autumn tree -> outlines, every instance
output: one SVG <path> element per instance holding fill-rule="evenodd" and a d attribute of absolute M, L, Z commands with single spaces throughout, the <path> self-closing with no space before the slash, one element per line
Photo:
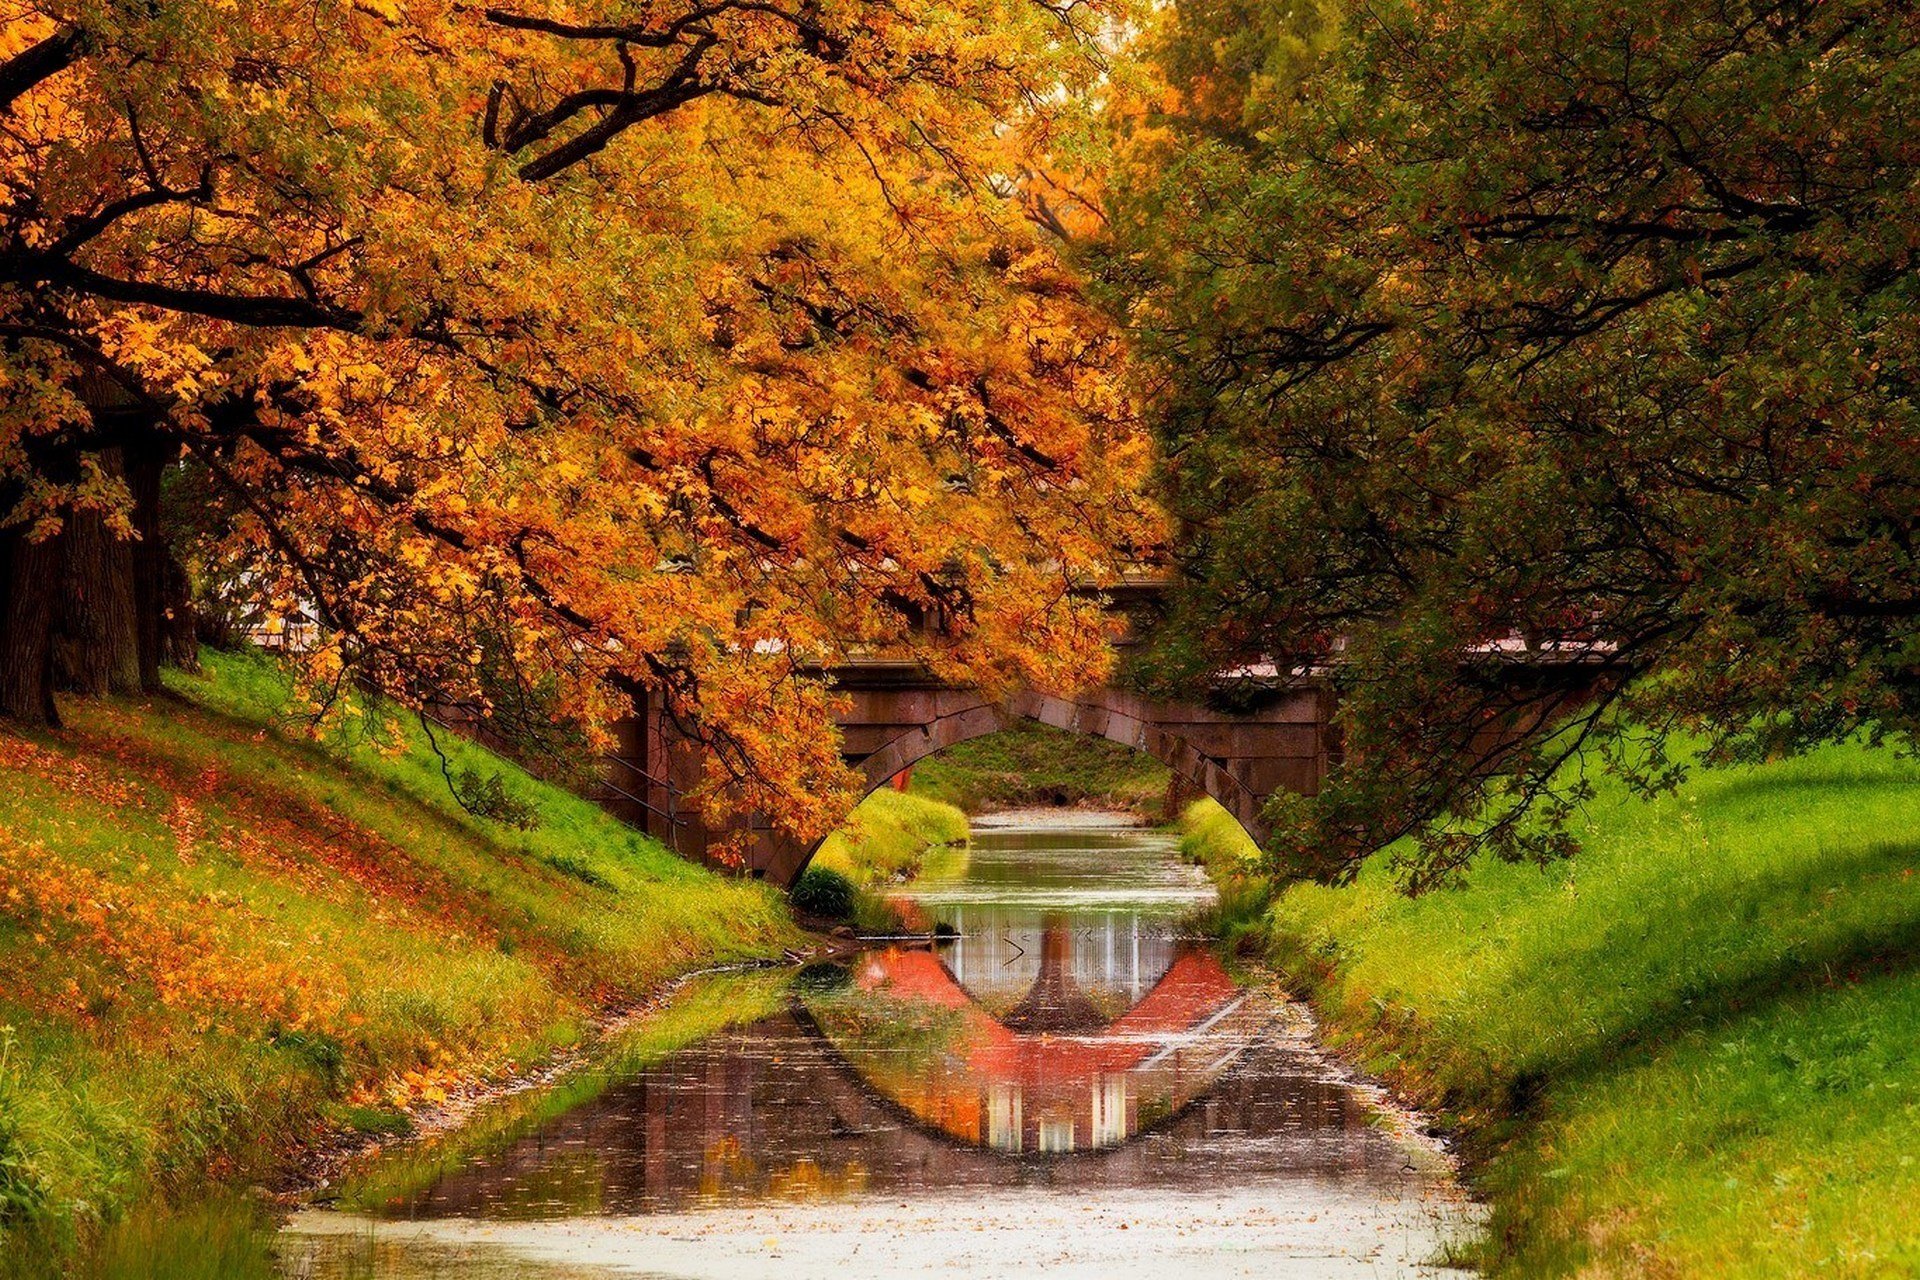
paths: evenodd
<path fill-rule="evenodd" d="M 1155 36 L 1161 83 L 1116 113 L 1126 138 L 1115 198 L 1112 274 L 1155 376 L 1154 406 L 1189 587 L 1161 659 L 1191 677 L 1260 658 L 1323 671 L 1341 688 L 1346 759 L 1317 803 L 1279 802 L 1273 854 L 1282 869 L 1340 879 L 1372 848 L 1417 830 L 1401 868 L 1415 888 L 1444 881 L 1481 849 L 1515 860 L 1565 853 L 1567 808 L 1584 794 L 1584 762 L 1603 761 L 1648 788 L 1672 779 L 1669 734 L 1700 734 L 1709 760 L 1750 760 L 1855 735 L 1909 740 L 1920 713 L 1920 429 L 1911 386 L 1919 352 L 1920 14 L 1912 4 L 1841 0 L 1477 0 L 1335 6 L 1199 0 L 1172 8 Z M 1568 667 L 1592 696 L 1567 704 Z"/>
<path fill-rule="evenodd" d="M 1117 341 L 1005 185 L 1051 147 L 1062 114 L 1097 75 L 1101 6 L 723 1 L 627 7 L 177 0 L 140 5 L 10 3 L 0 53 L 0 541 L 0 711 L 52 718 L 54 689 L 155 688 L 178 577 L 157 516 L 161 477 L 183 457 L 207 480 L 217 520 L 198 554 L 284 611 L 317 610 L 326 639 L 307 664 L 317 706 L 357 682 L 415 704 L 497 711 L 499 678 L 556 690 L 569 717 L 598 724 L 656 697 L 711 747 L 713 799 L 811 834 L 832 822 L 845 782 L 819 668 L 854 647 L 917 654 L 959 679 L 1075 683 L 1103 664 L 1099 611 L 1080 589 L 1103 580 L 1144 519 L 1134 493 L 1146 453 L 1119 388 Z"/>

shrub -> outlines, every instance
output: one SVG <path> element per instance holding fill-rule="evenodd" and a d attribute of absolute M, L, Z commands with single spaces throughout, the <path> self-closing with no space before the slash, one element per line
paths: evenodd
<path fill-rule="evenodd" d="M 821 867 L 808 867 L 791 891 L 791 901 L 796 910 L 805 914 L 836 920 L 850 920 L 856 905 L 856 889 L 852 879 L 837 871 Z"/>
<path fill-rule="evenodd" d="M 605 890 L 613 890 L 615 886 L 607 877 L 578 854 L 563 851 L 547 855 L 542 860 L 557 871 L 592 887 Z"/>
<path fill-rule="evenodd" d="M 502 774 L 497 771 L 483 775 L 472 769 L 463 768 L 452 781 L 453 792 L 459 802 L 469 813 L 492 820 L 522 831 L 532 830 L 539 825 L 539 815 L 534 805 L 510 790 Z"/>
<path fill-rule="evenodd" d="M 33 1170 L 16 1125 L 10 1116 L 0 1113 L 0 1228 L 28 1220 L 40 1212 L 46 1198 L 45 1190 Z"/>
<path fill-rule="evenodd" d="M 312 1069 L 330 1089 L 339 1087 L 346 1076 L 346 1059 L 344 1046 L 337 1038 L 324 1032 L 275 1028 L 269 1034 L 270 1041 Z"/>
<path fill-rule="evenodd" d="M 359 1134 L 382 1137 L 397 1137 L 411 1134 L 414 1129 L 413 1120 L 404 1112 L 390 1108 L 359 1105 L 347 1105 L 337 1109 L 333 1114 L 341 1125 Z"/>

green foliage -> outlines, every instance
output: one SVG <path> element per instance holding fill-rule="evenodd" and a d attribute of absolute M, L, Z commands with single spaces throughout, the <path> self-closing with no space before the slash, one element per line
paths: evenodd
<path fill-rule="evenodd" d="M 1920 1181 L 1912 1143 L 1920 1085 L 1920 969 L 1920 767 L 1850 744 L 1768 766 L 1700 771 L 1675 794 L 1648 803 L 1607 781 L 1578 824 L 1583 853 L 1548 870 L 1480 864 L 1465 889 L 1410 900 L 1396 892 L 1389 854 L 1370 861 L 1352 887 L 1289 886 L 1268 919 L 1273 959 L 1312 994 L 1335 1041 L 1463 1130 L 1494 1212 L 1485 1259 L 1498 1277 L 1685 1275 L 1727 1277 L 1908 1275 L 1920 1262 L 1909 1219 Z"/>
<path fill-rule="evenodd" d="M 1107 740 L 1035 723 L 1025 723 L 953 746 L 914 765 L 911 793 L 951 804 L 969 813 L 1014 807 L 1089 804 L 1158 813 L 1170 778 L 1166 767 L 1145 754 Z"/>
<path fill-rule="evenodd" d="M 46 1200 L 46 1191 L 32 1166 L 32 1161 L 21 1140 L 17 1088 L 10 1067 L 17 1041 L 16 1029 L 10 1025 L 0 1026 L 0 1231 L 33 1218 L 42 1211 Z"/>
<path fill-rule="evenodd" d="M 809 913 L 849 922 L 866 935 L 888 935 L 911 931 L 900 904 L 886 896 L 885 886 L 904 882 L 922 873 L 927 866 L 950 858 L 970 834 L 966 814 L 953 806 L 923 796 L 881 788 L 864 799 L 841 828 L 822 843 L 794 891 L 794 906 Z M 814 909 L 803 904 L 816 898 L 835 909 Z"/>
<path fill-rule="evenodd" d="M 331 1085 L 338 1085 L 344 1077 L 346 1066 L 346 1050 L 341 1041 L 333 1035 L 317 1031 L 276 1029 L 269 1032 L 269 1039 L 275 1046 L 287 1051 L 309 1067 L 324 1081 Z"/>
<path fill-rule="evenodd" d="M 1145 356 L 1188 587 L 1160 641 L 1159 667 L 1174 686 L 1253 660 L 1330 662 L 1342 696 L 1344 758 L 1317 801 L 1274 811 L 1276 868 L 1339 882 L 1368 852 L 1412 832 L 1398 856 L 1412 888 L 1438 887 L 1482 850 L 1516 861 L 1563 856 L 1589 776 L 1557 766 L 1576 754 L 1656 793 L 1676 776 L 1662 742 L 1677 729 L 1705 735 L 1710 760 L 1755 762 L 1861 733 L 1906 738 L 1920 722 L 1920 413 L 1908 373 L 1920 359 L 1920 277 L 1910 268 L 1920 170 L 1920 28 L 1913 12 L 1866 0 L 1779 6 L 1685 0 L 1390 0 L 1350 8 L 1337 37 L 1321 6 L 1209 0 L 1166 9 L 1156 47 L 1164 83 L 1116 112 L 1124 141 L 1112 188 L 1111 278 Z M 1601 677 L 1592 700 L 1569 707 L 1551 676 L 1575 656 Z M 1548 679 L 1514 679 L 1489 642 Z"/>
<path fill-rule="evenodd" d="M 399 1137 L 411 1133 L 414 1128 L 413 1120 L 403 1111 L 392 1108 L 366 1106 L 344 1105 L 330 1111 L 330 1118 L 342 1128 L 358 1134 L 381 1137 Z"/>
<path fill-rule="evenodd" d="M 1167 82 L 1179 87 L 1189 99 L 1195 120 L 1204 120 L 1211 131 L 1242 146 L 1255 144 L 1261 132 L 1281 122 L 1302 79 L 1338 37 L 1342 5 L 1335 0 L 1187 0 L 1161 10 L 1159 27 L 1148 36 L 1146 54 L 1157 63 Z"/>
<path fill-rule="evenodd" d="M 532 804 L 511 792 L 499 770 L 482 775 L 472 769 L 461 769 L 451 783 L 454 795 L 468 812 L 520 830 L 532 830 L 538 823 L 538 811 Z"/>
<path fill-rule="evenodd" d="M 0 1230 L 30 1220 L 42 1212 L 47 1198 L 45 1190 L 35 1175 L 28 1157 L 22 1147 L 17 1123 L 11 1116 L 0 1116 Z"/>
<path fill-rule="evenodd" d="M 614 882 L 595 867 L 591 862 L 577 854 L 565 852 L 548 854 L 543 860 L 549 866 L 587 885 L 601 889 L 615 889 Z"/>
<path fill-rule="evenodd" d="M 854 883 L 845 875 L 828 867 L 809 866 L 794 885 L 790 896 L 795 910 L 803 914 L 838 921 L 851 920 L 855 911 L 858 891 Z"/>
<path fill-rule="evenodd" d="M 275 1223 L 267 1205 L 259 1200 L 228 1192 L 180 1209 L 158 1201 L 142 1205 L 105 1228 L 84 1254 L 77 1256 L 41 1239 L 13 1253 L 0 1252 L 0 1280 L 278 1280 L 283 1274 L 274 1250 Z"/>

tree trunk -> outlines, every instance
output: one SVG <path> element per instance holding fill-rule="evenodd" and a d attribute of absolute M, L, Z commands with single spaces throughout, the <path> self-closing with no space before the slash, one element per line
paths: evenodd
<path fill-rule="evenodd" d="M 138 538 L 131 549 L 138 687 L 147 694 L 161 692 L 160 666 L 171 660 L 170 650 L 175 646 L 168 612 L 175 605 L 170 593 L 172 572 L 179 567 L 173 563 L 161 522 L 162 476 L 178 447 L 148 437 L 128 444 L 125 454 L 127 478 L 132 500 L 131 521 Z"/>
<path fill-rule="evenodd" d="M 20 720 L 59 724 L 53 696 L 51 637 L 62 558 L 59 536 L 35 543 L 29 539 L 27 526 L 15 525 L 0 530 L 0 715 Z"/>
<path fill-rule="evenodd" d="M 64 585 L 54 647 L 56 677 L 62 685 L 83 696 L 139 692 L 141 688 L 132 543 L 109 527 L 106 515 L 94 509 L 69 509 L 64 536 Z M 99 452 L 101 468 L 110 477 L 124 477 L 124 459 L 119 447 Z"/>
<path fill-rule="evenodd" d="M 198 618 L 192 599 L 192 586 L 188 573 L 168 548 L 164 556 L 164 573 L 162 626 L 164 646 L 163 661 L 182 670 L 197 672 L 200 668 L 198 656 L 199 640 Z"/>
<path fill-rule="evenodd" d="M 31 469 L 56 485 L 80 485 L 87 475 L 86 458 L 94 458 L 107 480 L 125 479 L 132 500 L 128 518 L 134 537 L 112 527 L 105 512 L 69 504 L 62 512 L 61 533 L 37 543 L 24 524 L 0 528 L 0 715 L 57 724 L 54 690 L 63 686 L 83 695 L 158 691 L 160 667 L 171 647 L 192 661 L 191 612 L 182 608 L 189 634 L 185 644 L 168 630 L 169 608 L 177 594 L 184 607 L 183 575 L 169 555 L 160 520 L 161 477 L 177 446 L 163 436 L 155 407 L 132 393 L 125 383 L 93 370 L 80 377 L 77 389 L 91 411 L 92 430 L 30 437 L 23 444 Z M 0 520 L 13 519 L 16 494 L 0 495 Z"/>

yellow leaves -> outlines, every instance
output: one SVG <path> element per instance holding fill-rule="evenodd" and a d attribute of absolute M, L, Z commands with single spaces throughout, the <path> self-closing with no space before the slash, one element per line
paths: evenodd
<path fill-rule="evenodd" d="M 389 24 L 398 25 L 403 21 L 403 13 L 400 5 L 393 0 L 354 0 L 353 7 L 356 11 L 375 17 Z"/>
<path fill-rule="evenodd" d="M 1044 172 L 1060 208 L 1069 185 L 1035 148 L 1057 135 L 1044 118 L 1095 71 L 1052 16 L 998 0 L 829 5 L 820 15 L 846 43 L 837 62 L 794 42 L 791 22 L 749 9 L 715 15 L 716 75 L 742 77 L 781 108 L 715 98 L 636 128 L 559 182 L 525 183 L 510 176 L 524 156 L 489 150 L 478 138 L 494 79 L 508 68 L 522 97 L 577 92 L 625 73 L 601 45 L 506 29 L 436 0 L 347 0 L 356 19 L 338 36 L 341 12 L 242 0 L 181 8 L 175 42 L 116 84 L 90 65 L 74 79 L 88 125 L 23 162 L 56 209 L 38 235 L 147 180 L 124 132 L 128 100 L 167 142 L 166 181 L 190 188 L 207 158 L 216 199 L 136 211 L 97 246 L 101 269 L 239 298 L 318 299 L 363 322 L 277 327 L 97 300 L 89 320 L 110 356 L 180 401 L 180 418 L 207 432 L 229 387 L 254 404 L 257 438 L 234 448 L 230 469 L 271 518 L 243 509 L 207 558 L 293 609 L 315 592 L 304 565 L 355 632 L 306 656 L 316 697 L 349 674 L 403 689 L 461 681 L 482 609 L 527 675 L 565 690 L 563 713 L 590 719 L 618 710 L 604 679 L 656 681 L 655 661 L 685 652 L 700 681 L 695 714 L 740 742 L 751 779 L 713 788 L 725 801 L 807 827 L 829 813 L 841 774 L 824 692 L 789 680 L 794 656 L 830 654 L 837 642 L 903 650 L 919 642 L 887 599 L 923 599 L 929 574 L 962 578 L 987 631 L 1024 626 L 1019 661 L 1039 677 L 1083 668 L 1082 632 L 1046 613 L 1033 578 L 1105 571 L 1106 548 L 1143 542 L 1133 492 L 1149 460 L 1118 387 L 1124 373 L 1107 324 L 1011 200 L 987 197 L 984 175 Z M 643 78 L 678 53 L 630 50 Z M 687 10 L 669 5 L 642 15 L 663 28 Z M 985 633 L 962 656 L 990 666 Z"/>
<path fill-rule="evenodd" d="M 105 355 L 139 375 L 147 384 L 173 397 L 190 401 L 225 382 L 214 369 L 214 362 L 188 328 L 176 318 L 124 311 L 111 314 L 93 327 L 93 334 Z"/>
<path fill-rule="evenodd" d="M 9 58 L 39 42 L 54 31 L 54 23 L 40 7 L 9 1 L 0 5 L 0 59 Z"/>
<path fill-rule="evenodd" d="M 247 1021 L 326 1022 L 344 1005 L 344 983 L 338 971 L 317 955 L 275 959 L 253 953 L 258 919 L 237 900 L 212 893 L 190 898 L 161 896 L 149 886 L 127 886 L 45 848 L 19 841 L 0 831 L 0 873 L 9 885 L 9 914 L 38 922 L 35 936 L 45 945 L 69 938 L 59 962 L 75 969 L 64 985 L 69 1015 L 84 1021 L 94 1016 L 94 997 L 109 1001 L 131 981 L 149 985 L 162 1006 L 186 1013 L 199 1031 L 211 1030 L 235 1015 Z"/>
<path fill-rule="evenodd" d="M 445 1103 L 461 1081 L 461 1072 L 454 1065 L 432 1065 L 403 1070 L 381 1084 L 360 1086 L 350 1096 L 350 1100 L 359 1105 L 385 1104 L 400 1109 L 410 1109 L 424 1104 L 437 1105 Z M 439 1051 L 436 1045 L 432 1051 L 438 1056 Z"/>
<path fill-rule="evenodd" d="M 337 643 L 328 643 L 314 649 L 307 657 L 306 663 L 308 679 L 320 684 L 332 683 L 344 669 L 344 662 Z"/>

